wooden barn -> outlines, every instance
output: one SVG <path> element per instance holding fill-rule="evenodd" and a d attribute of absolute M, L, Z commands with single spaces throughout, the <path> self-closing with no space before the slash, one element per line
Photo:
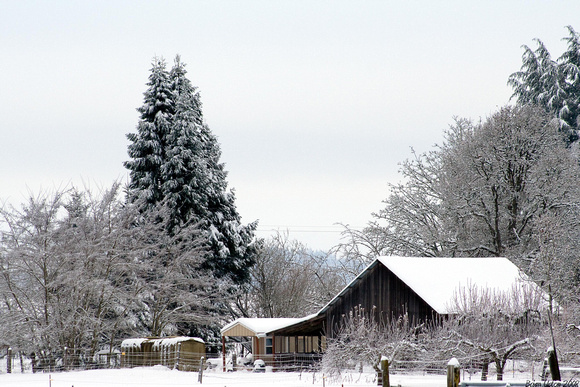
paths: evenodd
<path fill-rule="evenodd" d="M 144 366 L 163 365 L 172 369 L 176 369 L 184 371 L 198 371 L 201 357 L 205 355 L 205 344 L 203 340 L 199 338 L 185 337 L 168 337 L 166 338 L 136 338 L 124 340 L 121 344 L 121 367 L 131 367 Z"/>
<path fill-rule="evenodd" d="M 407 314 L 410 320 L 418 323 L 440 318 L 455 312 L 454 307 L 457 299 L 465 289 L 474 288 L 495 292 L 512 293 L 516 290 L 528 291 L 529 287 L 541 292 L 512 262 L 505 258 L 428 258 L 406 257 L 379 257 L 372 263 L 316 314 L 294 321 L 287 318 L 284 324 L 270 325 L 268 321 L 281 319 L 251 319 L 253 324 L 263 324 L 260 333 L 250 329 L 244 332 L 245 336 L 254 337 L 260 345 L 253 347 L 255 357 L 269 356 L 268 360 L 275 359 L 279 355 L 291 353 L 315 354 L 324 351 L 327 336 L 332 337 L 341 323 L 344 317 L 356 308 L 362 308 L 365 312 L 372 313 L 377 321 L 384 321 Z M 246 319 L 238 319 L 222 329 L 222 340 L 239 334 L 231 328 L 243 326 Z"/>

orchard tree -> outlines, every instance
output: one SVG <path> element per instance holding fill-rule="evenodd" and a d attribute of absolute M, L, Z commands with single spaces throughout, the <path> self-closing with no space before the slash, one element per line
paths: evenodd
<path fill-rule="evenodd" d="M 360 364 L 372 366 L 379 373 L 381 357 L 386 357 L 390 366 L 396 361 L 409 360 L 413 361 L 419 358 L 426 349 L 425 342 L 418 340 L 418 333 L 424 330 L 424 325 L 418 326 L 414 325 L 406 315 L 384 321 L 378 321 L 373 318 L 374 314 L 359 308 L 356 308 L 346 316 L 338 329 L 332 336 L 327 338 L 327 347 L 322 360 L 323 368 L 327 374 L 336 375 L 346 369 L 351 369 Z"/>
<path fill-rule="evenodd" d="M 554 329 L 555 342 L 557 343 L 558 358 L 562 363 L 573 364 L 577 364 L 580 360 L 580 300 L 576 299 L 575 303 L 562 310 L 559 317 L 556 321 Z M 551 337 L 548 341 L 549 344 L 545 347 L 552 346 Z"/>
<path fill-rule="evenodd" d="M 219 143 L 204 121 L 198 90 L 187 80 L 185 66 L 178 56 L 172 69 L 167 71 L 163 59 L 154 59 L 143 106 L 138 109 L 141 114 L 136 133 L 127 134 L 131 143 L 127 149 L 131 159 L 124 164 L 130 172 L 130 182 L 128 186 L 128 197 L 130 202 L 143 202 L 146 210 L 161 203 L 168 208 L 171 217 L 166 231 L 173 234 L 186 224 L 197 223 L 202 230 L 202 235 L 211 251 L 204 264 L 205 269 L 212 271 L 217 278 L 227 277 L 239 285 L 249 280 L 249 269 L 253 263 L 254 249 L 252 243 L 256 222 L 246 225 L 241 224 L 241 218 L 236 208 L 234 192 L 227 189 L 227 174 L 220 160 L 221 154 Z"/>
<path fill-rule="evenodd" d="M 534 342 L 541 341 L 547 332 L 546 315 L 547 305 L 543 297 L 543 292 L 534 284 L 530 283 L 513 289 L 508 292 L 496 292 L 490 289 L 471 287 L 460 288 L 451 304 L 454 313 L 451 318 L 443 321 L 442 331 L 451 333 L 445 340 L 450 348 L 455 343 L 454 351 L 463 347 L 468 355 L 481 358 L 482 367 L 482 380 L 487 380 L 489 363 L 495 364 L 497 380 L 503 380 L 504 370 L 508 360 L 513 359 L 516 354 L 527 353 L 534 356 Z"/>

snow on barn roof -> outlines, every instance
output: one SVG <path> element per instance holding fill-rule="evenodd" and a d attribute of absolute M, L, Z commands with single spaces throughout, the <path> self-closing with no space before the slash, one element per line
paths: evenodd
<path fill-rule="evenodd" d="M 482 290 L 488 290 L 495 293 L 512 293 L 514 289 L 538 288 L 513 263 L 506 258 L 498 257 L 474 258 L 439 258 L 384 256 L 377 258 L 337 295 L 319 311 L 320 315 L 350 288 L 354 287 L 368 271 L 372 267 L 379 263 L 387 268 L 410 288 L 439 314 L 447 314 L 454 313 L 454 301 L 460 292 L 466 289 L 475 288 Z"/>
<path fill-rule="evenodd" d="M 222 335 L 236 325 L 241 325 L 258 335 L 265 334 L 294 324 L 311 318 L 313 316 L 308 316 L 303 318 L 239 318 L 228 324 L 221 329 L 221 333 Z"/>
<path fill-rule="evenodd" d="M 481 258 L 435 258 L 395 257 L 380 257 L 376 259 L 385 266 L 407 285 L 439 314 L 454 313 L 451 306 L 461 290 L 475 287 L 481 290 L 485 289 L 497 293 L 511 294 L 513 290 L 533 285 L 527 277 L 510 261 L 506 258 L 495 257 Z"/>

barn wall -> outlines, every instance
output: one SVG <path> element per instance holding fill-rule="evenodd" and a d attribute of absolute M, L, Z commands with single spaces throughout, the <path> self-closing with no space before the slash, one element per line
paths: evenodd
<path fill-rule="evenodd" d="M 363 308 L 366 313 L 373 313 L 376 320 L 384 322 L 392 317 L 396 318 L 407 313 L 410 320 L 416 323 L 432 319 L 436 316 L 436 312 L 410 288 L 382 264 L 378 263 L 367 271 L 356 283 L 330 305 L 326 313 L 326 326 L 332 328 L 327 330 L 327 335 L 332 337 L 343 318 L 356 308 Z"/>

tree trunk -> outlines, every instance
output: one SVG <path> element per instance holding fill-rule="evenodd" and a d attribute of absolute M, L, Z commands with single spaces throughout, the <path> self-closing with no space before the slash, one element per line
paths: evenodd
<path fill-rule="evenodd" d="M 481 381 L 487 381 L 488 374 L 489 370 L 489 361 L 486 357 L 483 361 L 482 366 Z"/>
<path fill-rule="evenodd" d="M 502 364 L 501 360 L 500 359 L 496 359 L 495 361 L 497 378 L 498 381 L 502 381 L 503 379 L 503 374 L 505 363 Z"/>

